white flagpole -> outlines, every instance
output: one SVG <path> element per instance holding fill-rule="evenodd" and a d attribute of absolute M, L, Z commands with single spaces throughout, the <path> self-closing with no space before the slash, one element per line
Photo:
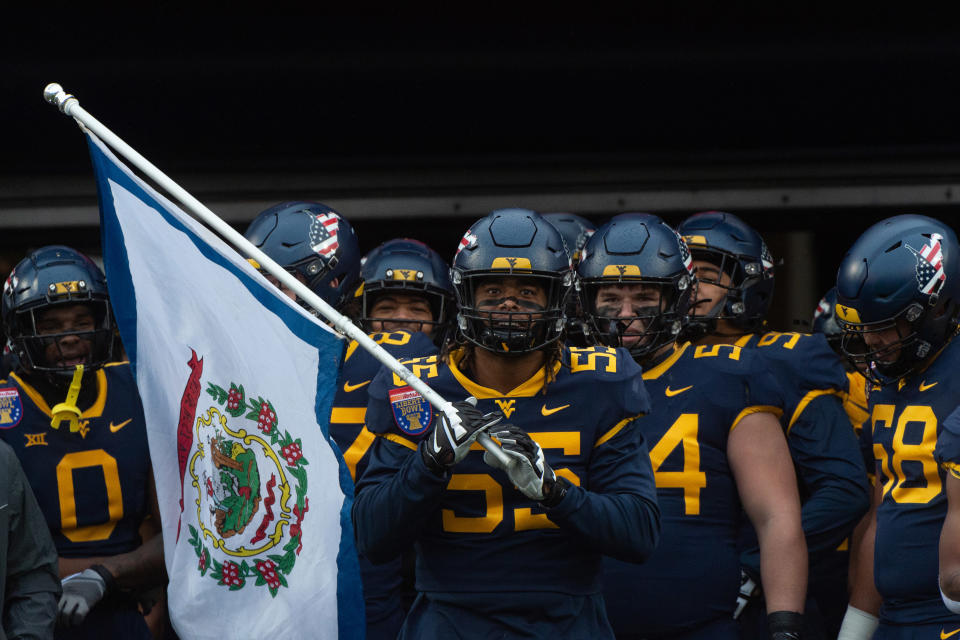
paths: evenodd
<path fill-rule="evenodd" d="M 78 100 L 55 82 L 45 86 L 44 99 L 58 108 L 62 113 L 75 119 L 79 125 L 101 139 L 187 208 L 189 212 L 211 227 L 243 254 L 256 260 L 261 267 L 293 291 L 331 323 L 336 330 L 354 340 L 424 397 L 433 406 L 448 415 L 454 415 L 456 411 L 453 406 L 372 339 L 362 330 L 328 304 L 239 233 L 80 106 Z M 499 446 L 484 432 L 476 438 L 480 444 L 506 466 L 511 462 Z"/>

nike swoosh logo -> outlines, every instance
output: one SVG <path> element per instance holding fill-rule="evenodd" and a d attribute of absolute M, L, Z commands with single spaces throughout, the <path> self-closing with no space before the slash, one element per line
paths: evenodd
<path fill-rule="evenodd" d="M 548 416 L 563 410 L 569 407 L 569 404 L 563 405 L 552 409 L 548 409 L 544 403 L 541 410 L 541 414 L 544 416 Z"/>
<path fill-rule="evenodd" d="M 127 420 L 117 425 L 115 425 L 111 420 L 109 426 L 111 433 L 115 433 L 123 429 L 126 425 L 132 421 L 132 419 L 127 419 Z"/>
<path fill-rule="evenodd" d="M 928 385 L 927 385 L 924 380 L 919 386 L 919 391 L 922 392 L 927 390 L 937 385 L 938 383 L 939 382 L 935 382 Z"/>
<path fill-rule="evenodd" d="M 347 380 L 343 386 L 343 390 L 347 393 L 354 391 L 370 383 L 371 379 L 363 382 L 352 385 Z"/>
<path fill-rule="evenodd" d="M 668 386 L 665 390 L 665 395 L 668 397 L 672 397 L 680 394 L 692 388 L 694 386 L 692 385 L 686 387 L 675 390 L 671 390 Z"/>
<path fill-rule="evenodd" d="M 943 629 L 941 629 L 940 636 L 941 640 L 944 640 L 953 636 L 960 632 L 960 629 L 955 630 L 949 633 L 945 633 Z"/>
<path fill-rule="evenodd" d="M 1 505 L 0 506 L 0 510 L 4 509 L 8 507 L 8 503 Z"/>

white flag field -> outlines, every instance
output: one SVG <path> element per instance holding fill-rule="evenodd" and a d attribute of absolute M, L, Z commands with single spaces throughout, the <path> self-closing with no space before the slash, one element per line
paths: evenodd
<path fill-rule="evenodd" d="M 183 640 L 237 638 L 363 638 L 363 603 L 350 515 L 352 488 L 347 469 L 328 433 L 328 422 L 343 345 L 335 333 L 283 295 L 221 239 L 137 177 L 97 137 L 87 133 L 99 190 L 103 250 L 111 300 L 142 398 L 161 515 L 166 567 L 169 575 L 168 604 L 174 628 Z"/>

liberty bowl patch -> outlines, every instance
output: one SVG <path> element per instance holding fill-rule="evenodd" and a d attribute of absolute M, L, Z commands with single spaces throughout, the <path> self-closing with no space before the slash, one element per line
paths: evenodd
<path fill-rule="evenodd" d="M 0 390 L 0 429 L 5 429 L 12 428 L 18 425 L 22 418 L 23 410 L 21 398 L 18 389 L 14 388 L 4 388 Z"/>
<path fill-rule="evenodd" d="M 423 397 L 410 386 L 389 390 L 390 403 L 395 422 L 401 431 L 409 435 L 419 435 L 425 432 L 431 424 L 433 412 L 432 407 Z"/>

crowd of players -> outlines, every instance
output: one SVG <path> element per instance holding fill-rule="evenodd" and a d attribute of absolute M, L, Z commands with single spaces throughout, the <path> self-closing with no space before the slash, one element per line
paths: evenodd
<path fill-rule="evenodd" d="M 264 211 L 247 227 L 246 238 L 350 319 L 457 408 L 453 416 L 438 411 L 354 342 L 346 345 L 329 427 L 355 483 L 353 517 L 364 590 L 368 638 L 679 638 L 685 640 L 751 638 L 949 638 L 960 631 L 960 418 L 960 377 L 952 375 L 960 315 L 960 245 L 952 228 L 933 218 L 909 215 L 886 219 L 867 230 L 843 258 L 836 284 L 816 309 L 813 334 L 764 331 L 774 287 L 774 263 L 759 233 L 729 212 L 693 214 L 674 229 L 653 214 L 620 214 L 597 228 L 579 216 L 508 209 L 493 211 L 464 232 L 451 263 L 417 239 L 392 239 L 362 257 L 356 233 L 342 215 L 320 203 L 286 202 Z M 31 488 L 0 520 L 10 540 L 31 541 L 33 563 L 7 561 L 3 627 L 8 637 L 50 637 L 57 617 L 56 637 L 173 637 L 164 619 L 162 546 L 142 408 L 116 332 L 104 275 L 89 258 L 65 246 L 36 249 L 17 265 L 3 287 L 2 316 L 9 347 L 0 394 L 0 438 L 11 447 Z M 50 532 L 38 529 L 37 504 Z"/>

